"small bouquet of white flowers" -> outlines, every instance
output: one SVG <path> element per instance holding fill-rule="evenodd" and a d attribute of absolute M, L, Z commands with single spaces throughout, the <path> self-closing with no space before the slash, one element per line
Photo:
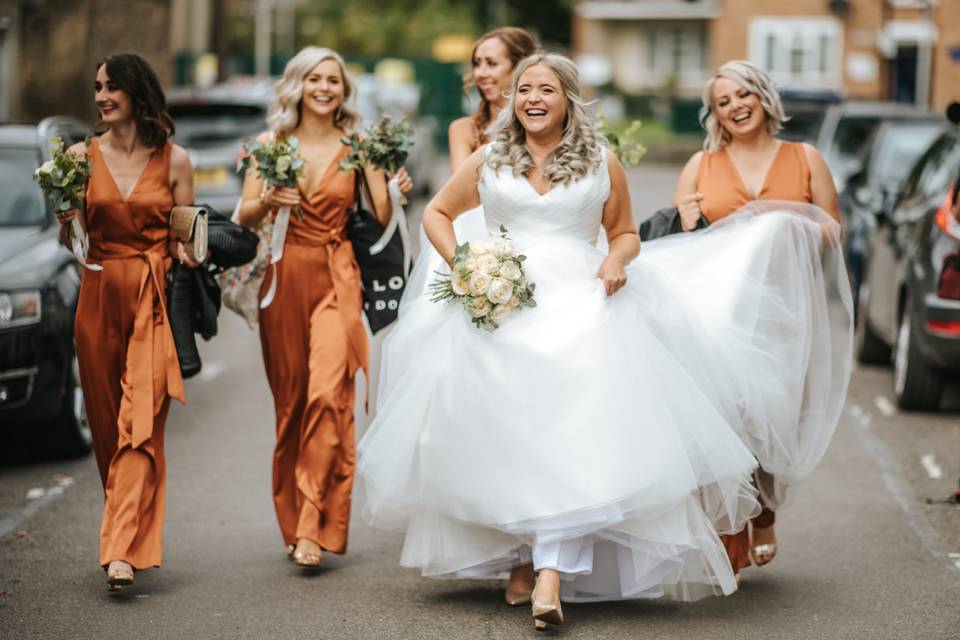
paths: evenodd
<path fill-rule="evenodd" d="M 279 140 L 272 136 L 268 142 L 262 142 L 248 139 L 243 146 L 244 153 L 237 162 L 237 173 L 246 173 L 251 169 L 252 159 L 256 160 L 258 174 L 264 182 L 265 188 L 271 187 L 282 188 L 296 188 L 298 178 L 302 177 L 305 161 L 300 155 L 299 140 L 294 136 Z M 299 219 L 300 212 L 293 212 Z"/>
<path fill-rule="evenodd" d="M 237 172 L 246 173 L 251 169 L 252 159 L 256 160 L 257 171 L 264 184 L 264 189 L 269 187 L 282 188 L 297 188 L 297 179 L 303 175 L 305 160 L 301 157 L 299 141 L 294 135 L 279 140 L 272 133 L 267 143 L 249 139 L 243 144 L 244 152 L 237 164 Z M 280 207 L 274 220 L 271 234 L 270 263 L 275 265 L 282 259 L 285 240 L 291 212 L 290 207 Z M 277 278 L 273 278 L 268 292 L 260 303 L 260 308 L 266 308 L 271 304 L 275 295 Z M 302 213 L 298 209 L 292 212 L 298 220 L 302 220 Z"/>
<path fill-rule="evenodd" d="M 58 212 L 74 209 L 83 210 L 87 183 L 91 168 L 89 156 L 86 152 L 81 156 L 70 153 L 66 148 L 63 139 L 58 136 L 51 138 L 51 159 L 35 170 L 34 178 L 42 190 Z M 99 266 L 86 264 L 86 258 L 89 246 L 89 241 L 81 216 L 75 216 L 66 231 L 66 235 L 71 245 L 72 251 L 79 262 L 90 269 L 99 270 Z M 89 148 L 90 142 L 88 138 L 85 142 L 85 147 Z"/>
<path fill-rule="evenodd" d="M 500 226 L 501 235 L 499 239 L 466 243 L 457 247 L 453 261 L 453 267 L 450 275 L 437 272 L 440 277 L 430 284 L 431 302 L 461 303 L 477 327 L 491 331 L 499 327 L 502 322 L 520 308 L 537 306 L 533 296 L 535 284 L 528 281 L 522 265 L 527 256 L 517 254 L 512 244 L 507 237 L 507 228 Z"/>

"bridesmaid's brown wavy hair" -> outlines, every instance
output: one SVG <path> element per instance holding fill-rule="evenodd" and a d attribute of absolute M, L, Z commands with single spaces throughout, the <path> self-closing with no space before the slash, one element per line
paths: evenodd
<path fill-rule="evenodd" d="M 111 82 L 117 85 L 131 100 L 132 112 L 141 139 L 150 147 L 162 147 L 175 132 L 174 122 L 168 111 L 165 95 L 156 74 L 147 61 L 139 55 L 130 53 L 106 56 L 97 64 L 96 69 L 106 65 L 106 72 Z M 94 132 L 98 135 L 105 133 L 110 127 L 101 121 L 94 127 Z"/>
<path fill-rule="evenodd" d="M 471 70 L 463 76 L 464 89 L 465 93 L 475 86 L 473 75 L 474 60 L 476 56 L 476 51 L 480 44 L 492 38 L 499 39 L 506 47 L 511 64 L 511 70 L 516 68 L 519 62 L 532 54 L 539 48 L 539 44 L 534 36 L 524 29 L 517 27 L 506 26 L 488 31 L 475 42 L 471 54 Z M 490 104 L 480 91 L 480 104 L 474 113 L 470 116 L 478 133 L 479 141 L 482 145 L 487 139 L 485 131 L 492 122 L 492 112 Z"/>

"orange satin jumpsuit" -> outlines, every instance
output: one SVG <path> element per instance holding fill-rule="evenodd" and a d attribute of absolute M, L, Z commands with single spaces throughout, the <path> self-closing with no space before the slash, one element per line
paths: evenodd
<path fill-rule="evenodd" d="M 343 146 L 310 195 L 301 191 L 303 221 L 291 216 L 282 259 L 269 270 L 261 292 L 261 299 L 269 287 L 271 278 L 278 278 L 273 304 L 260 311 L 260 332 L 265 369 L 275 402 L 277 440 L 273 460 L 273 492 L 276 514 L 285 544 L 292 545 L 300 538 L 311 539 L 327 552 L 346 552 L 355 461 L 354 409 L 354 374 L 368 365 L 368 345 L 361 313 L 362 306 L 360 273 L 345 228 L 355 195 L 354 174 L 340 171 L 337 164 L 349 149 Z"/>
<path fill-rule="evenodd" d="M 171 144 L 156 149 L 126 201 L 122 196 L 101 154 L 97 138 L 90 147 L 91 171 L 86 194 L 86 219 L 90 242 L 88 263 L 102 265 L 102 271 L 83 270 L 75 323 L 80 376 L 98 466 L 106 494 L 100 538 L 100 565 L 122 559 L 138 570 L 161 565 L 165 486 L 164 428 L 171 397 L 184 401 L 183 383 L 166 312 L 166 274 L 172 262 L 168 248 L 168 217 L 174 203 L 169 181 Z"/>

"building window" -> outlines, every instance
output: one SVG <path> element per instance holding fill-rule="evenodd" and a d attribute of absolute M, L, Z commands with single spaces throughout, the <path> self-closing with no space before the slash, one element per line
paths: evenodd
<path fill-rule="evenodd" d="M 649 46 L 648 69 L 656 76 L 663 80 L 671 77 L 680 78 L 685 75 L 695 76 L 699 79 L 706 67 L 706 28 L 701 24 L 695 25 L 680 25 L 650 29 L 647 34 Z"/>
<path fill-rule="evenodd" d="M 823 88 L 836 88 L 843 84 L 840 64 L 842 48 L 842 29 L 834 18 L 816 18 L 801 16 L 754 18 L 750 24 L 749 57 L 752 61 L 765 67 L 779 84 L 786 86 Z"/>

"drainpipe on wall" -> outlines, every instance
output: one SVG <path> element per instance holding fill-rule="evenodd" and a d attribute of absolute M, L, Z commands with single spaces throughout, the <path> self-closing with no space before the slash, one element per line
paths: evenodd
<path fill-rule="evenodd" d="M 924 109 L 929 108 L 931 87 L 932 67 L 932 57 L 933 41 L 929 36 L 918 43 L 917 57 L 916 98 L 916 105 Z M 923 10 L 923 18 L 928 28 L 928 33 L 933 33 L 932 9 L 931 0 L 925 0 Z"/>

